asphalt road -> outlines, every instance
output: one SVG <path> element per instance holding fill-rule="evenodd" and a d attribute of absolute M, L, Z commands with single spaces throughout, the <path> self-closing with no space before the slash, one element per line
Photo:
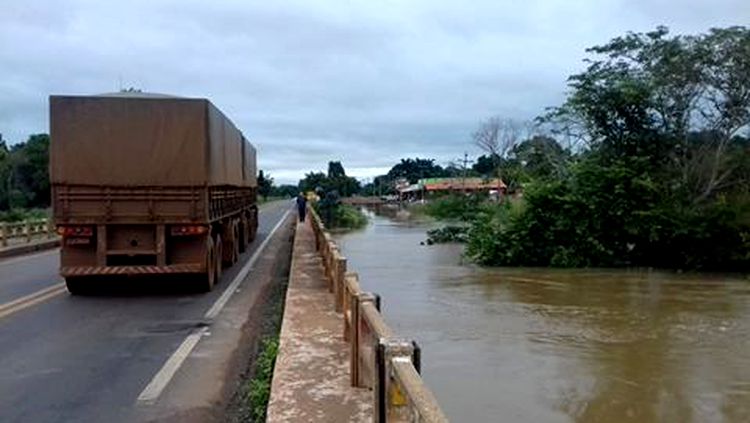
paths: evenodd
<path fill-rule="evenodd" d="M 118 283 L 95 295 L 83 297 L 71 296 L 61 288 L 62 279 L 57 275 L 59 258 L 57 250 L 0 261 L 0 422 L 70 422 L 129 421 L 138 405 L 137 398 L 189 333 L 207 324 L 204 316 L 290 207 L 290 202 L 268 204 L 261 208 L 258 237 L 236 265 L 225 270 L 220 283 L 208 294 L 191 293 L 178 279 L 157 286 L 145 280 L 135 286 Z"/>

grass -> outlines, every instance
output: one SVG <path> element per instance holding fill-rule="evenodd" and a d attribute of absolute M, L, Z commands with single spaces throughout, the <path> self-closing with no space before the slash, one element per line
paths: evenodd
<path fill-rule="evenodd" d="M 261 342 L 260 351 L 256 363 L 255 376 L 247 381 L 247 393 L 245 399 L 249 412 L 250 421 L 257 422 L 265 421 L 268 402 L 270 398 L 272 380 L 276 357 L 278 353 L 279 341 L 278 335 L 266 338 Z"/>

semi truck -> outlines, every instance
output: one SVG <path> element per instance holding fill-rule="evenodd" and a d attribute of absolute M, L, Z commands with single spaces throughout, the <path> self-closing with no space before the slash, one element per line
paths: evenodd
<path fill-rule="evenodd" d="M 197 282 L 201 290 L 209 291 L 219 279 L 223 268 L 233 265 L 256 236 L 258 222 L 256 164 L 256 150 L 228 118 L 207 99 L 177 97 L 139 93 L 116 93 L 94 96 L 50 96 L 50 176 L 54 223 L 61 238 L 60 272 L 71 294 L 85 293 L 94 285 L 114 277 L 147 277 L 158 279 L 165 275 L 182 275 L 186 281 Z"/>

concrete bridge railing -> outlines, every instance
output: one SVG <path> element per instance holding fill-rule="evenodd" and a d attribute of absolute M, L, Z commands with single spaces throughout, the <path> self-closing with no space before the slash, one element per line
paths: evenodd
<path fill-rule="evenodd" d="M 380 423 L 389 422 L 448 422 L 431 391 L 427 388 L 420 376 L 421 351 L 416 342 L 397 337 L 387 324 L 380 312 L 380 297 L 376 294 L 361 291 L 358 274 L 347 271 L 347 261 L 331 238 L 318 214 L 310 208 L 317 249 L 321 254 L 330 291 L 334 294 L 336 311 L 343 316 L 343 336 L 350 346 L 350 377 L 352 386 L 372 389 L 373 395 L 374 421 Z"/>
<path fill-rule="evenodd" d="M 7 223 L 9 222 L 0 222 L 0 247 L 5 247 L 12 243 L 30 243 L 35 238 L 55 238 L 56 234 L 55 229 L 51 222 L 51 219 L 40 219 L 36 220 L 28 220 L 21 222 Z"/>

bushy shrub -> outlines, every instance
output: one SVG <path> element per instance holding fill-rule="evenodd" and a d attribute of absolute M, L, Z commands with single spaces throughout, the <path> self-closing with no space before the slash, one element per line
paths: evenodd
<path fill-rule="evenodd" d="M 448 195 L 435 198 L 426 203 L 423 208 L 424 214 L 440 220 L 450 220 L 469 221 L 476 215 L 479 205 L 483 203 L 486 196 L 482 197 L 473 195 Z"/>

